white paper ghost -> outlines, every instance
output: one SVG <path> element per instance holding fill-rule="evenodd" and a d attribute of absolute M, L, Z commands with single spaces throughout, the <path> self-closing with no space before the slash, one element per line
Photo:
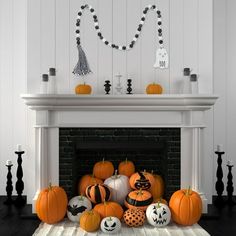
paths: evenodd
<path fill-rule="evenodd" d="M 165 48 L 158 48 L 156 52 L 156 61 L 154 65 L 155 68 L 158 68 L 163 69 L 168 68 L 169 64 L 169 61 L 168 54 Z"/>

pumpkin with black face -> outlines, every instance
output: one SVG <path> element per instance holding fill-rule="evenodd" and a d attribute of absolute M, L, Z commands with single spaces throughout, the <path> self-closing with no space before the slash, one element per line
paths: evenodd
<path fill-rule="evenodd" d="M 100 225 L 101 229 L 104 233 L 110 234 L 114 234 L 118 232 L 121 228 L 121 224 L 120 220 L 116 217 L 107 217 L 102 220 Z"/>

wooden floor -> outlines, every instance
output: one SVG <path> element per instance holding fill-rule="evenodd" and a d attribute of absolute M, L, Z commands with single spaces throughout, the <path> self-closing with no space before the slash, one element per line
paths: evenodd
<path fill-rule="evenodd" d="M 36 217 L 32 217 L 31 212 L 31 207 L 32 206 L 28 205 L 22 208 L 17 208 L 14 206 L 7 206 L 3 204 L 4 198 L 0 196 L 0 236 L 31 236 L 35 230 L 38 226 L 40 222 Z M 236 206 L 230 207 L 226 206 L 220 210 L 211 205 L 209 208 L 209 216 L 203 216 L 199 223 L 205 230 L 209 232 L 210 235 L 215 236 L 232 236 L 236 235 Z"/>

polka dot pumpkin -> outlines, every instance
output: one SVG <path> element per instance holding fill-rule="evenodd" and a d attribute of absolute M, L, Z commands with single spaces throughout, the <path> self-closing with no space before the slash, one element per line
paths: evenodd
<path fill-rule="evenodd" d="M 129 209 L 126 211 L 125 212 L 123 216 L 124 220 L 124 221 L 128 226 L 133 227 L 138 227 L 143 225 L 145 221 L 145 214 L 143 210 L 136 208 L 138 209 Z"/>

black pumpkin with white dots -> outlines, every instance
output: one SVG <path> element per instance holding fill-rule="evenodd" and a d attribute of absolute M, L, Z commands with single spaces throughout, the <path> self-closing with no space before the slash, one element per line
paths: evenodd
<path fill-rule="evenodd" d="M 116 217 L 114 217 L 110 216 L 112 217 L 107 217 L 102 220 L 100 225 L 102 232 L 109 234 L 114 234 L 120 231 L 121 227 L 121 223 L 119 219 Z"/>

